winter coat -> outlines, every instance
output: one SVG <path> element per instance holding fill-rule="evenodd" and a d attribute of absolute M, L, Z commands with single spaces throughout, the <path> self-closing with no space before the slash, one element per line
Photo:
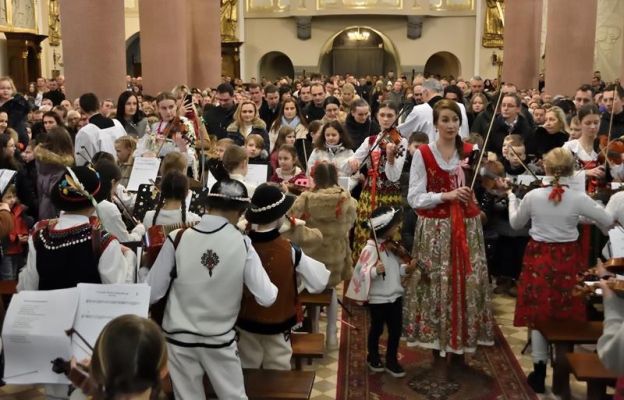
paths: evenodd
<path fill-rule="evenodd" d="M 74 158 L 72 154 L 59 155 L 39 146 L 35 150 L 35 155 L 37 166 L 37 192 L 40 196 L 39 207 L 39 220 L 50 219 L 58 217 L 60 211 L 52 203 L 50 195 L 52 188 L 64 174 L 67 166 L 72 166 L 74 163 Z"/>
<path fill-rule="evenodd" d="M 351 278 L 352 270 L 351 251 L 349 243 L 349 232 L 355 222 L 357 202 L 341 187 L 335 186 L 329 188 L 304 192 L 298 197 L 290 211 L 291 215 L 306 221 L 306 226 L 310 228 L 318 228 L 323 235 L 322 244 L 317 250 L 305 254 L 323 263 L 331 273 L 328 286 L 333 288 L 342 281 Z"/>
<path fill-rule="evenodd" d="M 22 146 L 24 148 L 28 145 L 29 139 L 26 129 L 27 116 L 30 111 L 30 107 L 27 100 L 19 94 L 17 94 L 1 106 L 0 107 L 0 112 L 6 112 L 8 116 L 8 126 L 14 129 L 18 134 L 19 142 Z"/>
<path fill-rule="evenodd" d="M 310 167 L 308 170 L 308 175 L 310 175 L 313 168 L 316 163 L 326 161 L 335 165 L 339 176 L 350 176 L 350 168 L 347 164 L 349 159 L 353 156 L 354 152 L 350 149 L 340 145 L 333 151 L 326 149 L 321 149 L 315 148 L 310 155 L 308 160 L 308 164 Z"/>
<path fill-rule="evenodd" d="M 13 217 L 13 228 L 10 232 L 7 238 L 8 246 L 6 254 L 13 255 L 22 254 L 23 250 L 28 246 L 19 242 L 19 235 L 29 235 L 29 230 L 34 224 L 34 220 L 26 214 L 26 207 L 23 205 L 18 203 L 10 210 Z"/>
<path fill-rule="evenodd" d="M 240 146 L 244 146 L 245 140 L 248 135 L 240 131 L 239 127 L 237 122 L 232 122 L 227 128 L 227 138 L 232 139 L 236 144 Z M 270 143 L 268 134 L 265 123 L 260 119 L 258 119 L 253 123 L 251 132 L 248 134 L 258 134 L 263 138 L 264 142 L 264 148 L 268 153 Z"/>

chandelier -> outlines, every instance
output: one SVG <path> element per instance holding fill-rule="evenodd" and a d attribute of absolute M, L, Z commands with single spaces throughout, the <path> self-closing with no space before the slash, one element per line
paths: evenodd
<path fill-rule="evenodd" d="M 354 30 L 347 32 L 347 37 L 348 35 L 349 40 L 356 41 L 364 41 L 368 40 L 370 36 L 370 32 L 368 31 L 361 31 L 359 27 L 358 26 L 357 30 Z"/>

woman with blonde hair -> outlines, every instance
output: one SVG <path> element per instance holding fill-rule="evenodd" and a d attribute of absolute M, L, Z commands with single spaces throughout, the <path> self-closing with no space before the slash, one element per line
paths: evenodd
<path fill-rule="evenodd" d="M 238 146 L 244 146 L 245 138 L 250 134 L 257 134 L 261 136 L 265 142 L 265 150 L 269 151 L 269 145 L 270 141 L 265 122 L 259 117 L 259 111 L 255 103 L 250 100 L 243 100 L 238 106 L 234 114 L 234 120 L 227 128 L 227 137 L 233 140 Z"/>
<path fill-rule="evenodd" d="M 526 146 L 530 148 L 530 152 L 540 158 L 554 148 L 561 147 L 568 141 L 569 137 L 567 132 L 569 128 L 566 121 L 566 117 L 564 111 L 559 107 L 553 106 L 546 111 L 544 124 L 536 129 L 533 134 L 532 143 Z"/>

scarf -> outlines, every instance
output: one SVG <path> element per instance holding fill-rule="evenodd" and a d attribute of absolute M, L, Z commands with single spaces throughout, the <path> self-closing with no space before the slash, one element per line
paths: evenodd
<path fill-rule="evenodd" d="M 344 150 L 344 147 L 342 143 L 340 143 L 335 145 L 331 145 L 326 143 L 326 145 L 327 151 L 333 155 L 335 155 Z"/>
<path fill-rule="evenodd" d="M 294 117 L 290 122 L 283 116 L 282 115 L 281 121 L 281 125 L 284 126 L 288 126 L 294 129 L 301 123 L 300 118 L 297 116 Z"/>

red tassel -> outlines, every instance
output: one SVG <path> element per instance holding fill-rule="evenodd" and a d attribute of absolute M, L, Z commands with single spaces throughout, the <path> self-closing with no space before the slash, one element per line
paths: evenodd
<path fill-rule="evenodd" d="M 341 216 L 342 214 L 342 205 L 346 199 L 346 197 L 341 197 L 338 201 L 336 205 L 335 212 L 335 214 L 337 218 Z"/>
<path fill-rule="evenodd" d="M 562 196 L 565 191 L 565 189 L 560 185 L 553 185 L 553 186 L 548 198 L 556 204 L 560 203 L 562 199 Z"/>

